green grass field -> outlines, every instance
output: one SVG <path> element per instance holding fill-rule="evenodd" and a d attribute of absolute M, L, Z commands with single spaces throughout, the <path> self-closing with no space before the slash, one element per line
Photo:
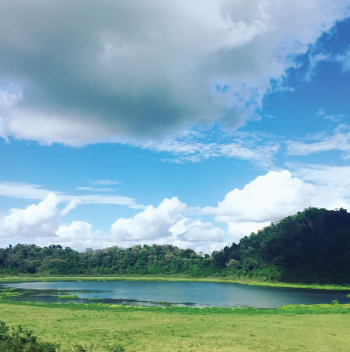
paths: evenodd
<path fill-rule="evenodd" d="M 73 351 L 72 346 L 79 344 L 91 351 L 172 351 L 235 351 L 239 352 L 252 351 L 326 351 L 350 351 L 349 333 L 350 317 L 350 305 L 289 306 L 276 309 L 222 309 L 218 308 L 204 309 L 170 307 L 166 308 L 150 307 L 146 308 L 96 304 L 89 305 L 73 304 L 39 304 L 4 301 L 0 301 L 0 320 L 11 326 L 21 325 L 34 331 L 41 341 L 60 343 L 62 350 Z"/>

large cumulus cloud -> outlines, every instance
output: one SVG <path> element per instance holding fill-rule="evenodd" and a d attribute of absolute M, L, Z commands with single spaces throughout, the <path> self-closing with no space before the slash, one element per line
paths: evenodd
<path fill-rule="evenodd" d="M 146 1 L 109 0 L 99 1 L 84 0 L 48 2 L 44 0 L 28 0 L 24 2 L 8 1 L 1 3 L 0 20 L 0 136 L 30 139 L 46 144 L 57 142 L 69 145 L 78 145 L 114 139 L 157 137 L 195 124 L 219 120 L 225 125 L 237 127 L 254 114 L 270 86 L 271 78 L 279 79 L 292 64 L 291 56 L 307 51 L 308 45 L 314 43 L 323 30 L 329 30 L 335 21 L 347 17 L 349 0 L 292 0 L 242 0 Z"/>
<path fill-rule="evenodd" d="M 313 183 L 306 182 L 302 179 L 297 177 L 293 177 L 290 171 L 284 170 L 279 172 L 275 171 L 270 171 L 266 175 L 260 176 L 248 184 L 242 189 L 235 189 L 226 194 L 225 198 L 221 201 L 219 201 L 217 207 L 206 207 L 201 210 L 201 214 L 211 214 L 215 216 L 215 220 L 219 222 L 223 222 L 228 224 L 228 232 L 236 242 L 242 237 L 258 230 L 268 225 L 272 222 L 296 213 L 308 207 L 317 207 L 331 209 L 343 207 L 349 208 L 350 201 L 348 184 L 344 184 L 340 186 L 336 184 L 325 184 L 322 180 L 322 176 L 329 179 L 329 174 L 328 176 L 321 172 L 314 173 Z M 310 175 L 311 180 L 312 170 L 309 172 L 305 169 L 299 172 L 300 175 Z M 339 171 L 345 172 L 348 170 L 338 170 Z"/>
<path fill-rule="evenodd" d="M 53 193 L 49 193 L 38 205 L 34 204 L 29 206 L 25 209 L 12 208 L 7 215 L 0 216 L 0 237 L 5 237 L 22 236 L 28 238 L 36 238 L 44 236 L 51 236 L 58 225 L 58 210 L 57 206 L 60 202 L 60 198 Z"/>
<path fill-rule="evenodd" d="M 18 243 L 34 243 L 45 246 L 55 243 L 82 251 L 88 247 L 97 248 L 119 245 L 125 247 L 130 247 L 136 243 L 149 244 L 171 244 L 184 248 L 193 248 L 199 251 L 208 251 L 212 248 L 223 247 L 226 243 L 224 239 L 225 232 L 221 228 L 215 227 L 211 222 L 203 222 L 198 219 L 188 218 L 183 215 L 188 210 L 187 205 L 176 198 L 165 199 L 156 207 L 149 205 L 142 211 L 130 218 L 119 218 L 112 224 L 110 233 L 104 233 L 99 230 L 95 230 L 91 224 L 84 221 L 76 220 L 67 225 L 62 222 L 64 217 L 79 204 L 79 200 L 74 199 L 60 211 L 59 206 L 62 199 L 53 193 L 49 193 L 39 204 L 33 204 L 24 209 L 13 208 L 4 214 L 0 214 L 0 246 Z"/>
<path fill-rule="evenodd" d="M 126 247 L 129 247 L 136 243 L 159 244 L 170 244 L 184 248 L 193 248 L 199 251 L 208 251 L 209 246 L 217 244 L 224 245 L 224 237 L 225 233 L 221 228 L 215 227 L 211 222 L 203 222 L 198 219 L 188 218 L 183 215 L 188 211 L 187 205 L 181 202 L 176 196 L 170 199 L 165 199 L 156 207 L 150 205 L 145 209 L 131 218 L 120 218 L 111 226 L 111 234 L 104 239 L 112 244 L 117 243 Z"/>
<path fill-rule="evenodd" d="M 81 221 L 74 221 L 68 225 L 61 224 L 61 220 L 65 216 L 79 204 L 79 200 L 74 199 L 59 212 L 59 206 L 62 199 L 54 193 L 48 193 L 44 199 L 37 204 L 30 205 L 24 209 L 13 208 L 4 214 L 0 214 L 0 245 L 3 246 L 10 244 L 21 243 L 34 243 L 45 246 L 55 243 L 65 246 L 72 247 L 79 250 L 83 250 L 88 247 L 99 247 L 101 240 L 102 231 L 93 231 L 91 224 Z"/>
<path fill-rule="evenodd" d="M 111 226 L 111 233 L 114 234 L 117 239 L 122 240 L 134 240 L 138 241 L 145 240 L 156 239 L 160 237 L 166 237 L 171 235 L 170 230 L 171 226 L 178 222 L 182 218 L 181 213 L 185 211 L 187 207 L 187 205 L 181 202 L 175 197 L 171 199 L 164 199 L 160 205 L 156 208 L 150 205 L 143 211 L 137 214 L 132 218 L 120 218 Z"/>

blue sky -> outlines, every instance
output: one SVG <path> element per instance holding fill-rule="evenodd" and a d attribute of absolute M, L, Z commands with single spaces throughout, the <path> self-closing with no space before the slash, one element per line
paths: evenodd
<path fill-rule="evenodd" d="M 3 6 L 0 19 L 0 247 L 18 243 L 59 244 L 80 250 L 118 245 L 124 247 L 145 243 L 170 244 L 205 252 L 219 249 L 279 219 L 311 206 L 333 209 L 341 207 L 349 209 L 350 199 L 350 18 L 350 1 L 257 1 L 236 1 L 212 0 L 187 2 L 169 1 L 166 5 L 156 0 L 146 2 L 108 1 L 101 3 L 64 1 L 46 6 L 44 1 L 30 1 L 24 5 L 12 2 Z"/>

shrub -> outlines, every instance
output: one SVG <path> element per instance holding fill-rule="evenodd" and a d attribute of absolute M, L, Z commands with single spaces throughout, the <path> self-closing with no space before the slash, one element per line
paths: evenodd
<path fill-rule="evenodd" d="M 36 336 L 34 336 L 32 331 L 24 329 L 20 326 L 16 329 L 12 328 L 11 330 L 7 327 L 5 323 L 0 321 L 0 351 L 13 352 L 25 351 L 32 352 L 55 352 L 58 346 L 52 343 L 38 342 Z"/>

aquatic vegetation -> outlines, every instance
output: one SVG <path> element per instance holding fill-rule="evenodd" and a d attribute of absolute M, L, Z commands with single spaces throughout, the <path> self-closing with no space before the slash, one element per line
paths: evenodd
<path fill-rule="evenodd" d="M 58 298 L 61 299 L 76 299 L 79 297 L 76 295 L 59 295 Z"/>
<path fill-rule="evenodd" d="M 16 288 L 3 288 L 5 289 L 0 289 L 0 299 L 6 299 L 13 296 L 17 296 L 20 295 Z"/>

